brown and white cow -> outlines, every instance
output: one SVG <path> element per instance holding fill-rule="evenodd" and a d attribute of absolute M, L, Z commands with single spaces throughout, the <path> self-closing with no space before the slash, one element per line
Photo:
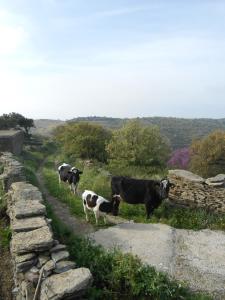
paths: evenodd
<path fill-rule="evenodd" d="M 98 195 L 94 192 L 93 191 L 85 190 L 82 195 L 83 204 L 84 212 L 86 216 L 86 220 L 89 221 L 88 212 L 88 210 L 90 210 L 94 212 L 96 223 L 98 226 L 98 221 L 100 216 L 103 216 L 105 224 L 106 222 L 106 215 L 114 211 L 115 204 L 117 200 L 115 199 L 114 199 L 111 201 L 108 200 Z"/>

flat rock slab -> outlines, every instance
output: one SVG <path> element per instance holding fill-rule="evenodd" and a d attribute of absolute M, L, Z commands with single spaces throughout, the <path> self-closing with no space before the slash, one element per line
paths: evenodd
<path fill-rule="evenodd" d="M 52 259 L 54 262 L 57 262 L 61 260 L 65 259 L 69 257 L 69 252 L 64 250 L 61 251 L 55 252 L 54 251 L 51 255 Z"/>
<path fill-rule="evenodd" d="M 225 180 L 225 174 L 219 174 L 214 177 L 208 178 L 207 181 L 214 183 L 220 182 L 224 182 Z"/>
<path fill-rule="evenodd" d="M 26 201 L 21 201 L 16 203 L 13 209 L 13 211 L 14 217 L 19 219 L 24 218 L 36 216 L 46 215 L 46 209 L 44 205 L 42 204 L 37 200 L 28 200 Z"/>
<path fill-rule="evenodd" d="M 169 175 L 172 176 L 170 175 L 183 178 L 185 180 L 187 180 L 193 182 L 201 183 L 205 182 L 205 179 L 189 171 L 185 170 L 176 169 L 174 170 L 169 170 Z"/>
<path fill-rule="evenodd" d="M 50 251 L 51 253 L 56 252 L 63 250 L 67 249 L 66 248 L 66 245 L 62 244 L 59 244 L 50 249 Z"/>
<path fill-rule="evenodd" d="M 36 258 L 36 254 L 34 253 L 29 253 L 21 255 L 16 255 L 14 258 L 15 262 L 19 264 L 20 263 L 31 260 L 35 258 Z"/>
<path fill-rule="evenodd" d="M 64 261 L 60 261 L 56 263 L 56 266 L 54 270 L 54 273 L 62 273 L 67 271 L 71 269 L 74 269 L 76 266 L 75 262 L 70 261 L 66 261 L 62 260 Z"/>
<path fill-rule="evenodd" d="M 48 299 L 54 300 L 67 299 L 67 300 L 71 299 L 76 299 L 84 294 L 87 289 L 91 286 L 92 282 L 92 276 L 88 268 L 79 268 L 77 269 L 73 269 L 60 274 L 53 275 L 49 277 L 42 282 L 40 296 L 40 300 L 50 300 Z"/>
<path fill-rule="evenodd" d="M 143 262 L 155 267 L 157 270 L 166 272 L 169 275 L 177 280 L 186 281 L 190 288 L 195 291 L 205 291 L 221 297 L 220 299 L 225 299 L 225 233 L 221 231 L 217 231 L 205 230 L 197 231 L 174 229 L 169 226 L 162 224 L 131 224 L 127 223 L 100 230 L 89 236 L 97 243 L 108 249 L 115 247 L 119 247 L 125 253 L 130 252 L 138 256 Z"/>
<path fill-rule="evenodd" d="M 38 252 L 47 250 L 51 248 L 53 244 L 53 240 L 52 233 L 48 226 L 46 226 L 32 231 L 26 232 L 21 232 L 14 235 L 11 244 L 11 249 L 13 253 L 17 253 L 19 254 L 33 252 Z"/>
<path fill-rule="evenodd" d="M 13 231 L 18 232 L 25 232 L 37 229 L 42 227 L 47 226 L 47 223 L 45 218 L 43 217 L 30 217 L 32 218 L 18 219 L 14 219 L 11 223 L 11 227 Z"/>
<path fill-rule="evenodd" d="M 43 198 L 41 193 L 38 188 L 28 183 L 24 182 L 17 182 L 12 184 L 10 190 L 12 193 L 13 194 L 12 197 L 15 202 L 23 200 L 38 200 L 41 202 L 43 202 Z"/>

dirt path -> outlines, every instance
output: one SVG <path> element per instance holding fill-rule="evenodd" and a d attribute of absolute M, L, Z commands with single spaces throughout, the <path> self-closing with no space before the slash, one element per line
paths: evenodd
<path fill-rule="evenodd" d="M 83 235 L 94 232 L 95 230 L 93 226 L 85 221 L 82 220 L 77 218 L 73 215 L 71 214 L 69 209 L 66 204 L 63 203 L 56 198 L 50 195 L 44 184 L 44 178 L 43 180 L 42 170 L 44 163 L 43 161 L 43 163 L 40 167 L 37 173 L 37 177 L 39 185 L 40 188 L 46 200 L 51 206 L 55 215 L 66 225 L 67 225 L 74 234 L 79 235 Z"/>

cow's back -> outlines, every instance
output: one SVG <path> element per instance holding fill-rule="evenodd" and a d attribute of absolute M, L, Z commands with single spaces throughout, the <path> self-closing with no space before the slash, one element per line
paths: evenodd
<path fill-rule="evenodd" d="M 112 193 L 115 194 L 120 195 L 125 202 L 132 203 L 144 203 L 146 197 L 149 197 L 151 193 L 154 194 L 154 180 L 137 179 L 120 176 L 114 176 L 111 181 Z"/>

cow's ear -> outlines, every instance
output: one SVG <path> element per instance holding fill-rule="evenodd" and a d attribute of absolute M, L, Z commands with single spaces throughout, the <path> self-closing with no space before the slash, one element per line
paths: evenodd
<path fill-rule="evenodd" d="M 83 174 L 83 172 L 81 171 L 79 171 L 79 174 Z"/>

